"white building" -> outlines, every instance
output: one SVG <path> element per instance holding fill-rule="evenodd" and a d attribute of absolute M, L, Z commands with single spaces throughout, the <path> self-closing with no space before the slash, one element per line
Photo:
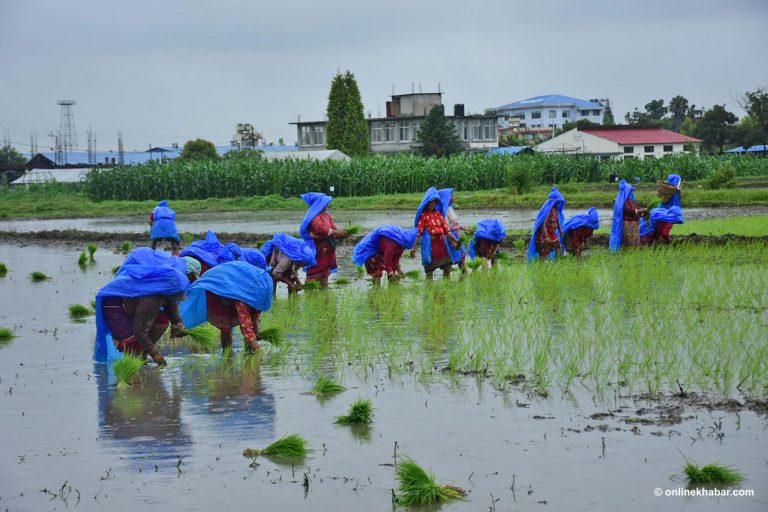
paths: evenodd
<path fill-rule="evenodd" d="M 603 116 L 607 103 L 607 99 L 602 102 L 589 101 L 557 94 L 533 97 L 504 105 L 492 109 L 498 116 L 506 121 L 511 122 L 523 129 L 534 131 L 543 129 L 562 128 L 565 123 L 585 119 L 597 124 L 602 124 Z"/>
<path fill-rule="evenodd" d="M 581 130 L 574 128 L 540 144 L 535 147 L 536 152 L 555 154 L 590 155 L 606 159 L 642 159 L 659 158 L 667 155 L 684 153 L 686 144 L 699 144 L 701 140 L 661 128 L 638 128 L 623 126 L 617 126 Z"/>

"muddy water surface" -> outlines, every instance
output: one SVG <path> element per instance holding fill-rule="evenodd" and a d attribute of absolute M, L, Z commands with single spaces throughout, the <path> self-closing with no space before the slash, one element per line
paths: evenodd
<path fill-rule="evenodd" d="M 623 397 L 617 392 L 597 396 L 583 388 L 566 394 L 554 389 L 546 398 L 514 387 L 501 392 L 481 378 L 420 376 L 405 369 L 390 376 L 385 370 L 351 368 L 339 378 L 350 390 L 325 402 L 301 393 L 312 387 L 313 380 L 284 368 L 278 371 L 267 366 L 230 378 L 188 370 L 200 356 L 179 349 L 170 351 L 169 368 L 143 368 L 140 385 L 119 391 L 107 366 L 93 363 L 91 355 L 95 325 L 92 317 L 81 323 L 68 319 L 67 305 L 85 303 L 111 278 L 111 268 L 121 262 L 123 256 L 97 251 L 96 263 L 83 272 L 76 264 L 78 251 L 56 247 L 0 245 L 0 258 L 11 270 L 0 282 L 0 326 L 13 328 L 18 337 L 0 347 L 0 416 L 4 441 L 0 444 L 0 508 L 11 510 L 196 510 L 257 508 L 264 510 L 391 510 L 391 490 L 394 485 L 393 452 L 406 453 L 436 474 L 437 479 L 469 490 L 466 500 L 446 505 L 441 510 L 489 510 L 495 499 L 495 510 L 768 510 L 767 420 L 763 414 L 686 409 L 679 423 L 639 425 L 622 420 L 648 404 L 638 397 Z M 686 487 L 679 474 L 683 461 L 680 451 L 702 463 L 716 461 L 737 465 L 749 478 L 739 488 L 755 490 L 756 497 L 656 497 L 653 490 Z M 259 448 L 290 432 L 307 437 L 314 451 L 305 461 L 289 466 L 259 458 L 257 467 L 241 455 L 245 447 Z M 363 431 L 333 425 L 334 418 L 359 396 L 372 399 L 376 414 L 373 427 Z M 34 284 L 26 277 L 32 271 L 44 271 L 52 280 Z"/>

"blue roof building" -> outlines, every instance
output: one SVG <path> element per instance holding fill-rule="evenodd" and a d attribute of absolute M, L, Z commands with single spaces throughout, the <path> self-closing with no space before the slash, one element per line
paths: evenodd
<path fill-rule="evenodd" d="M 499 117 L 517 126 L 524 131 L 536 131 L 544 129 L 561 128 L 567 122 L 574 122 L 582 119 L 586 119 L 597 124 L 601 124 L 605 108 L 609 103 L 608 99 L 595 100 L 585 100 L 557 94 L 533 97 L 500 106 L 493 109 Z"/>

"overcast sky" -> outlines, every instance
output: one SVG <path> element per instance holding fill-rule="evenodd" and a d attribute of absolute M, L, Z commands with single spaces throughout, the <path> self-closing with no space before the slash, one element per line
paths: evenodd
<path fill-rule="evenodd" d="M 361 0 L 185 0 L 65 0 L 0 0 L 0 130 L 21 151 L 29 151 L 30 130 L 35 130 L 41 150 L 53 145 L 47 133 L 58 128 L 60 112 L 56 100 L 73 99 L 79 147 L 86 148 L 89 125 L 97 135 L 98 150 L 116 149 L 117 129 L 123 130 L 126 149 L 144 149 L 200 137 L 222 145 L 232 139 L 235 123 L 250 122 L 271 142 L 295 143 L 296 131 L 289 121 L 324 119 L 330 81 L 337 70 L 350 70 L 356 75 L 367 114 L 380 115 L 394 85 L 395 93 L 409 93 L 413 82 L 425 92 L 435 91 L 440 83 L 445 104 L 464 103 L 470 113 L 537 95 L 558 93 L 585 99 L 608 97 L 618 121 L 629 110 L 659 97 L 667 101 L 680 93 L 699 107 L 723 103 L 741 118 L 735 96 L 768 84 L 768 68 L 762 56 L 768 48 L 768 0 L 532 0 L 524 2 L 495 0 L 393 0 L 377 2 Z"/>

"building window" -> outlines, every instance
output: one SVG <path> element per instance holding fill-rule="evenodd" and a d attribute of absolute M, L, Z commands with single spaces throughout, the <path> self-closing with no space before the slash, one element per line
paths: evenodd
<path fill-rule="evenodd" d="M 490 141 L 491 140 L 495 140 L 495 120 L 485 120 L 484 123 L 484 131 L 483 129 L 484 140 Z"/>
<path fill-rule="evenodd" d="M 634 153 L 634 147 L 630 146 L 625 146 L 624 149 L 624 153 L 626 154 L 630 154 Z"/>
<path fill-rule="evenodd" d="M 404 142 L 410 141 L 410 124 L 406 122 L 399 124 L 399 141 Z"/>
<path fill-rule="evenodd" d="M 663 146 L 663 150 L 666 154 L 666 152 L 673 152 L 673 145 L 665 145 Z"/>
<path fill-rule="evenodd" d="M 541 113 L 540 111 L 536 111 L 531 113 L 531 118 L 534 119 L 541 119 Z"/>
<path fill-rule="evenodd" d="M 301 129 L 301 141 L 302 145 L 310 145 L 310 127 L 308 126 L 302 126 Z"/>
<path fill-rule="evenodd" d="M 468 122 L 465 122 L 460 125 L 460 131 L 461 137 L 460 135 L 461 140 L 469 140 L 470 136 L 469 131 L 470 133 L 470 127 Z"/>
<path fill-rule="evenodd" d="M 632 155 L 624 155 L 624 160 L 634 159 L 635 157 Z"/>
<path fill-rule="evenodd" d="M 323 130 L 324 132 L 323 126 L 312 126 L 312 145 L 324 145 L 323 136 Z"/>
<path fill-rule="evenodd" d="M 525 120 L 525 112 L 520 112 L 518 113 L 513 115 L 512 117 L 516 117 L 521 120 Z"/>
<path fill-rule="evenodd" d="M 419 124 L 418 122 L 414 122 L 413 125 L 413 140 L 417 140 L 418 138 Z"/>
<path fill-rule="evenodd" d="M 562 111 L 561 116 L 562 114 L 562 118 L 569 118 L 570 116 L 570 111 Z"/>
<path fill-rule="evenodd" d="M 600 110 L 592 110 L 592 115 L 595 116 L 599 116 L 600 114 Z"/>
<path fill-rule="evenodd" d="M 476 121 L 472 121 L 472 140 L 481 140 L 482 138 L 482 127 L 479 121 L 475 120 Z"/>
<path fill-rule="evenodd" d="M 549 113 L 549 118 L 551 118 L 552 119 L 557 117 L 557 111 L 555 110 L 549 110 L 548 115 Z"/>
<path fill-rule="evenodd" d="M 376 124 L 372 124 L 371 131 L 371 143 L 380 143 L 382 140 L 382 126 L 378 123 L 374 123 Z"/>
<path fill-rule="evenodd" d="M 392 122 L 388 122 L 385 126 L 385 142 L 394 142 L 395 140 L 395 129 L 396 123 Z"/>
<path fill-rule="evenodd" d="M 647 153 L 653 153 L 654 151 L 654 146 L 652 145 L 648 145 L 644 146 L 644 152 Z"/>
<path fill-rule="evenodd" d="M 579 113 L 580 116 L 584 117 L 589 116 L 590 112 L 589 110 L 580 110 Z"/>

